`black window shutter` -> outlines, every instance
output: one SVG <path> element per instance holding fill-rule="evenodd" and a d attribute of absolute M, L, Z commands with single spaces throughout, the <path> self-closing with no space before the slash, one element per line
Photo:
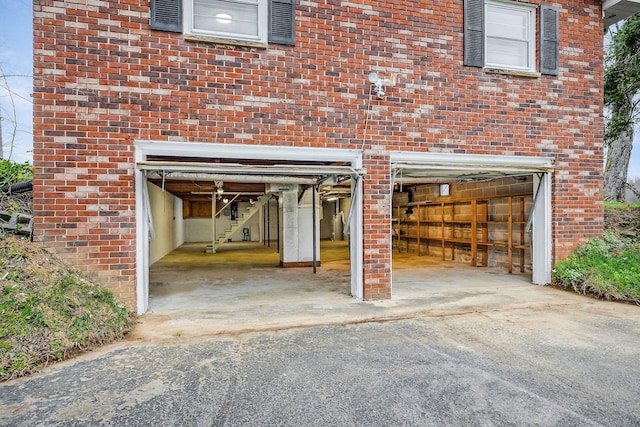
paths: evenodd
<path fill-rule="evenodd" d="M 182 0 L 151 0 L 151 28 L 157 30 L 176 32 L 182 32 Z"/>
<path fill-rule="evenodd" d="M 480 67 L 484 67 L 484 0 L 464 0 L 464 65 Z"/>
<path fill-rule="evenodd" d="M 550 6 L 541 6 L 541 21 L 540 36 L 541 40 L 540 55 L 540 72 L 543 74 L 554 75 L 558 75 L 559 71 L 559 8 Z"/>
<path fill-rule="evenodd" d="M 269 35 L 268 33 L 269 42 L 273 43 L 295 45 L 295 0 L 270 0 L 269 3 Z"/>

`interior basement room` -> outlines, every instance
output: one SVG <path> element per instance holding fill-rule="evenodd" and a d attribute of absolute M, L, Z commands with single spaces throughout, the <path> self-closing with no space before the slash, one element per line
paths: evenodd
<path fill-rule="evenodd" d="M 163 313 L 175 313 L 199 309 L 216 313 L 214 317 L 231 316 L 235 310 L 272 304 L 274 300 L 287 301 L 291 306 L 333 302 L 350 299 L 349 240 L 347 224 L 351 200 L 350 185 L 319 186 L 316 196 L 317 248 L 315 272 L 313 262 L 299 260 L 292 265 L 284 264 L 282 255 L 284 232 L 286 225 L 282 192 L 295 188 L 295 204 L 300 211 L 313 209 L 312 191 L 280 184 L 218 182 L 198 184 L 198 190 L 194 190 L 193 183 L 167 180 L 163 191 L 161 181 L 149 182 L 149 189 L 157 242 L 172 236 L 184 242 L 162 257 L 150 250 L 150 310 Z M 527 225 L 533 202 L 533 180 L 531 175 L 482 179 L 394 184 L 392 196 L 392 219 L 390 237 L 393 253 L 393 300 L 417 298 L 440 292 L 456 292 L 471 288 L 531 283 L 531 240 Z M 313 216 L 308 213 L 295 232 L 297 250 L 302 253 L 306 250 L 300 242 L 313 242 Z M 212 253 L 212 213 L 215 205 L 216 212 L 217 245 Z"/>
<path fill-rule="evenodd" d="M 474 178 L 454 179 L 450 177 L 412 179 L 400 179 L 394 184 L 392 200 L 393 282 L 395 294 L 406 292 L 410 289 L 414 291 L 426 291 L 463 289 L 475 283 L 481 285 L 483 276 L 493 280 L 517 283 L 530 282 L 532 270 L 531 247 L 531 225 L 529 221 L 533 204 L 533 175 L 517 175 L 502 177 L 485 176 Z M 426 280 L 420 281 L 414 274 L 425 274 Z"/>
<path fill-rule="evenodd" d="M 299 176 L 291 169 L 288 177 L 276 176 L 266 177 L 255 174 L 211 174 L 207 176 L 181 173 L 149 173 L 146 185 L 153 235 L 149 242 L 149 309 L 154 313 L 174 314 L 198 311 L 198 315 L 224 318 L 242 310 L 246 312 L 277 300 L 286 301 L 293 306 L 306 303 L 351 300 L 350 241 L 348 222 L 351 209 L 352 185 L 350 176 L 337 174 L 319 179 L 315 176 Z"/>

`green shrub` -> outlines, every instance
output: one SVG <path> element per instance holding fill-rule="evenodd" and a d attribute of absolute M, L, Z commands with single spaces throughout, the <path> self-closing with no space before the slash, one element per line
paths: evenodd
<path fill-rule="evenodd" d="M 0 187 L 6 185 L 33 180 L 33 168 L 28 162 L 22 163 L 15 163 L 7 159 L 3 160 L 0 160 Z"/>
<path fill-rule="evenodd" d="M 14 163 L 8 160 L 0 160 L 0 187 L 6 186 L 32 180 L 33 176 L 33 170 L 31 165 L 27 163 Z M 31 213 L 31 200 L 22 194 L 17 194 L 0 192 L 0 210 L 15 212 Z"/>
<path fill-rule="evenodd" d="M 640 304 L 640 245 L 629 240 L 622 239 L 611 231 L 606 231 L 602 237 L 593 239 L 578 249 L 568 258 L 557 263 L 554 270 L 553 281 L 554 285 L 572 289 L 577 292 L 585 294 L 590 294 L 603 299 L 635 302 Z"/>

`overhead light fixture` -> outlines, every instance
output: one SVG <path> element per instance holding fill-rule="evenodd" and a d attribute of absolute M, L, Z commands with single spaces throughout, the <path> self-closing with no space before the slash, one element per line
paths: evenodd
<path fill-rule="evenodd" d="M 221 181 L 214 181 L 214 184 L 216 188 L 216 192 L 218 200 L 220 200 L 224 191 L 223 188 L 223 182 Z"/>
<path fill-rule="evenodd" d="M 228 24 L 232 22 L 232 16 L 227 13 L 221 12 L 215 15 L 216 20 L 220 23 L 223 24 Z"/>
<path fill-rule="evenodd" d="M 227 198 L 223 198 L 222 200 L 224 204 L 225 202 L 225 204 L 228 203 L 228 199 Z"/>
<path fill-rule="evenodd" d="M 395 86 L 395 78 L 389 79 L 381 79 L 377 72 L 371 72 L 368 77 L 369 82 L 374 86 L 373 89 L 374 92 L 379 99 L 383 99 L 386 94 L 385 91 L 385 86 L 390 87 Z"/>

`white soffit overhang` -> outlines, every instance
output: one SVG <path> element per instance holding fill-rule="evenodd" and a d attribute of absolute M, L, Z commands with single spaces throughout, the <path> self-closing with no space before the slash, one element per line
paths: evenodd
<path fill-rule="evenodd" d="M 640 12 L 640 0 L 604 0 L 603 3 L 604 18 L 605 28 L 606 28 L 635 14 Z"/>
<path fill-rule="evenodd" d="M 465 154 L 433 153 L 391 152 L 391 163 L 395 181 L 399 183 L 439 182 L 461 180 L 484 180 L 509 176 L 514 176 L 538 173 L 552 172 L 554 168 L 552 159 L 544 157 L 519 156 L 471 155 Z"/>

